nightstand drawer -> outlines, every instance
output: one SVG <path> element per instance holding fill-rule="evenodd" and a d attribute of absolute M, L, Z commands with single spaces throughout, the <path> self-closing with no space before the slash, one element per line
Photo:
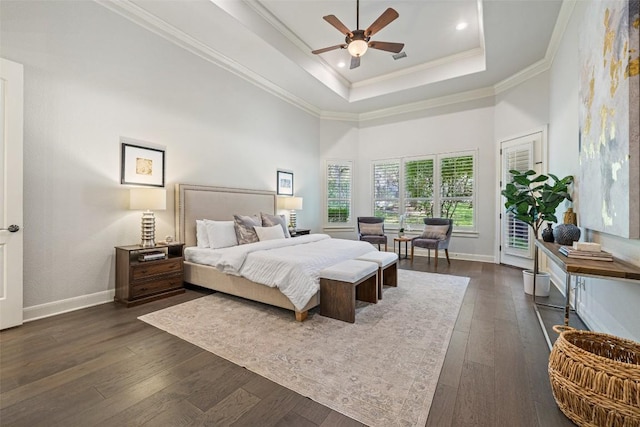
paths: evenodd
<path fill-rule="evenodd" d="M 182 272 L 182 258 L 177 258 L 173 259 L 169 259 L 162 261 L 147 261 L 147 263 L 142 263 L 131 266 L 131 280 L 133 281 L 146 278 L 157 275 L 178 272 Z"/>
<path fill-rule="evenodd" d="M 133 285 L 130 289 L 131 294 L 129 298 L 136 298 L 149 295 L 156 293 L 178 288 L 183 287 L 183 278 L 182 273 L 171 277 L 163 278 L 144 282 Z"/>

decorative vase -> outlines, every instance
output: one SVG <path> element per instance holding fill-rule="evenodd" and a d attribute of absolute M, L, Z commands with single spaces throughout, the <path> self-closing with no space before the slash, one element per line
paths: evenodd
<path fill-rule="evenodd" d="M 577 217 L 575 212 L 573 212 L 573 208 L 568 208 L 563 217 L 563 223 L 566 224 L 572 224 L 577 226 Z"/>
<path fill-rule="evenodd" d="M 580 229 L 576 225 L 572 224 L 560 224 L 553 229 L 553 233 L 556 243 L 563 245 L 572 245 L 574 242 L 579 240 L 581 233 Z"/>
<path fill-rule="evenodd" d="M 398 237 L 403 237 L 405 233 L 403 232 L 405 231 L 399 231 L 398 233 Z"/>
<path fill-rule="evenodd" d="M 547 228 L 542 230 L 541 236 L 544 242 L 554 242 L 554 234 L 551 223 L 547 223 Z"/>

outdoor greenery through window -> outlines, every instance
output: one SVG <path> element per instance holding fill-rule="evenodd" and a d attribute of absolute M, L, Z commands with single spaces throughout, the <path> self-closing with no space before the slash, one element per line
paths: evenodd
<path fill-rule="evenodd" d="M 327 223 L 332 224 L 349 223 L 351 218 L 352 177 L 352 162 L 348 161 L 327 161 L 326 168 L 327 180 L 326 178 L 327 188 Z"/>
<path fill-rule="evenodd" d="M 447 154 L 377 161 L 373 162 L 374 202 L 374 215 L 384 217 L 387 225 L 399 227 L 401 221 L 406 229 L 420 230 L 423 226 L 425 217 L 436 217 L 453 218 L 456 230 L 475 230 L 475 217 L 474 213 L 475 197 L 475 152 L 470 153 Z"/>

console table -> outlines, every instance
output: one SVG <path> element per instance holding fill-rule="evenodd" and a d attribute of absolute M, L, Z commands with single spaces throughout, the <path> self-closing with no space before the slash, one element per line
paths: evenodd
<path fill-rule="evenodd" d="M 631 281 L 636 281 L 640 280 L 640 267 L 615 258 L 613 262 L 571 258 L 564 255 L 559 252 L 560 245 L 556 243 L 551 243 L 536 239 L 535 246 L 534 264 L 533 299 L 535 304 L 564 309 L 564 324 L 568 325 L 569 321 L 570 303 L 570 288 L 571 276 L 593 277 L 603 279 Z M 564 307 L 547 304 L 537 303 L 535 298 L 536 280 L 536 275 L 539 271 L 538 258 L 538 249 L 540 249 L 548 258 L 562 269 L 566 273 L 565 286 L 565 303 Z"/>

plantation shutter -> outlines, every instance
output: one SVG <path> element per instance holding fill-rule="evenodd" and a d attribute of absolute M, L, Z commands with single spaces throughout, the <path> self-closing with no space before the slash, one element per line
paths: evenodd
<path fill-rule="evenodd" d="M 406 216 L 406 224 L 410 227 L 414 224 L 420 226 L 417 228 L 423 227 L 423 217 L 434 217 L 434 187 L 435 183 L 434 158 L 424 158 L 420 159 L 404 160 L 404 212 Z"/>
<path fill-rule="evenodd" d="M 474 155 L 470 154 L 468 155 L 449 157 L 442 157 L 440 160 L 440 216 L 453 219 L 455 228 L 474 228 L 474 208 L 473 204 L 474 192 Z"/>
<path fill-rule="evenodd" d="M 348 161 L 343 161 L 339 162 L 327 162 L 327 168 L 326 172 L 327 176 L 327 223 L 336 225 L 349 223 L 351 219 L 352 180 L 352 162 Z"/>
<path fill-rule="evenodd" d="M 384 161 L 374 162 L 373 167 L 374 199 L 374 207 L 373 205 L 374 216 L 385 218 L 385 222 L 398 224 L 399 218 L 400 194 L 400 164 L 399 160 Z"/>
<path fill-rule="evenodd" d="M 530 227 L 525 223 L 516 219 L 512 213 L 506 213 L 503 216 L 503 249 L 506 254 L 528 258 L 532 258 L 533 237 L 530 231 Z M 508 183 L 513 181 L 513 177 L 509 172 L 510 170 L 525 171 L 533 169 L 533 143 L 528 142 L 516 146 L 508 147 L 503 149 L 503 170 L 502 189 Z"/>

